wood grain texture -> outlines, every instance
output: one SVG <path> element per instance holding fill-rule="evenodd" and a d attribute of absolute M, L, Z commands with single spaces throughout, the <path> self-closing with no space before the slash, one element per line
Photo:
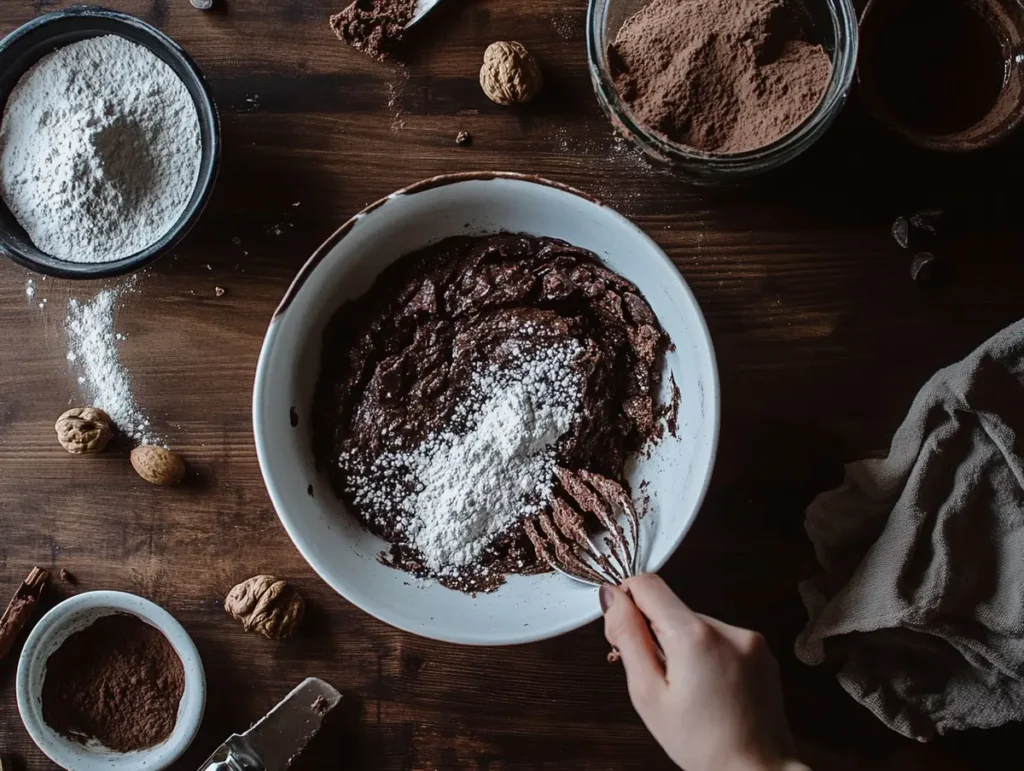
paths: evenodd
<path fill-rule="evenodd" d="M 708 319 L 722 372 L 723 432 L 713 487 L 695 528 L 663 574 L 695 609 L 764 631 L 782 663 L 788 709 L 801 746 L 817 771 L 957 771 L 1019 767 L 1021 727 L 955 736 L 923 747 L 893 735 L 841 692 L 830 672 L 798 665 L 790 646 L 805 617 L 794 587 L 814 568 L 801 511 L 814 494 L 838 482 L 842 463 L 884 447 L 925 378 L 1023 314 L 1024 263 L 1020 258 L 1020 139 L 989 153 L 960 157 L 924 156 L 894 143 L 851 103 L 826 138 L 789 169 L 738 190 L 697 190 L 652 169 L 614 138 L 593 97 L 585 63 L 583 0 L 447 0 L 419 31 L 406 65 L 377 65 L 336 42 L 325 21 L 335 7 L 322 0 L 229 0 L 223 12 L 201 13 L 184 0 L 108 0 L 107 4 L 157 24 L 191 51 L 211 82 L 224 121 L 224 165 L 214 198 L 201 223 L 177 251 L 145 272 L 118 319 L 129 338 L 121 349 L 140 402 L 195 471 L 191 485 L 173 490 L 151 488 L 134 476 L 126 457 L 69 458 L 55 441 L 52 422 L 69 404 L 81 402 L 65 358 L 63 324 L 68 297 L 89 297 L 103 285 L 38 279 L 35 300 L 25 298 L 27 272 L 5 261 L 0 267 L 0 593 L 6 601 L 33 565 L 71 570 L 81 581 L 73 590 L 120 589 L 151 597 L 183 621 L 204 656 L 210 688 L 207 720 L 179 771 L 190 771 L 230 732 L 245 728 L 306 675 L 324 676 L 345 691 L 344 707 L 294 768 L 375 771 L 666 771 L 671 768 L 629 706 L 622 673 L 605 662 L 607 647 L 598 624 L 543 644 L 479 651 L 419 639 L 391 629 L 347 604 L 314 575 L 279 526 L 261 481 L 250 432 L 250 389 L 265 325 L 296 270 L 319 243 L 361 206 L 422 177 L 457 170 L 498 169 L 538 173 L 596 194 L 633 219 L 664 247 L 692 287 Z M 310 621 L 298 638 L 280 645 L 246 634 L 219 607 L 231 585 L 260 571 L 291 578 L 311 601 Z M 961 212 L 965 224 L 943 242 L 954 276 L 944 286 L 922 289 L 909 280 L 909 255 L 897 249 L 888 232 L 895 215 L 930 205 Z M 550 82 L 543 96 L 526 110 L 506 110 L 487 102 L 475 81 L 483 49 L 495 39 L 520 39 L 541 58 Z M 52 768 L 30 741 L 16 712 L 13 661 L 0 663 L 0 752 L 15 755 L 24 771 Z M 2 0 L 0 33 L 69 2 Z M 454 145 L 459 130 L 473 133 L 471 148 Z"/>

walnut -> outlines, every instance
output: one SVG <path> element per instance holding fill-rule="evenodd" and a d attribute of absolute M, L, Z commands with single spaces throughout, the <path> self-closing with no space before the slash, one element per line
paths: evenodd
<path fill-rule="evenodd" d="M 520 43 L 499 41 L 491 44 L 485 51 L 483 65 L 480 71 L 480 84 L 485 94 L 495 103 L 506 105 L 528 102 L 538 94 L 543 85 L 543 74 L 537 61 Z"/>
<path fill-rule="evenodd" d="M 88 454 L 101 452 L 109 442 L 114 433 L 112 420 L 106 412 L 97 408 L 87 407 L 71 409 L 62 414 L 54 426 L 60 443 L 70 454 Z"/>
<path fill-rule="evenodd" d="M 131 464 L 138 474 L 146 481 L 157 485 L 168 486 L 176 484 L 184 478 L 186 471 L 185 461 L 179 456 L 166 448 L 154 445 L 140 445 L 132 450 L 130 457 Z"/>
<path fill-rule="evenodd" d="M 235 586 L 228 595 L 224 604 L 225 610 L 233 617 L 241 621 L 245 630 L 257 632 L 271 639 L 283 639 L 291 635 L 300 624 L 305 608 L 305 602 L 295 589 L 285 582 L 269 575 L 258 575 Z"/>

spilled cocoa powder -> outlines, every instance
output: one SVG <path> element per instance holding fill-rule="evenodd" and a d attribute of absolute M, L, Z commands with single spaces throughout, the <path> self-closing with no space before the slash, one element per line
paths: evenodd
<path fill-rule="evenodd" d="M 48 659 L 42 695 L 43 716 L 48 725 L 67 738 L 84 743 L 94 740 L 116 752 L 130 752 L 152 747 L 166 740 L 173 733 L 185 683 L 184 667 L 175 650 L 161 632 L 135 616 L 123 614 L 102 617 L 86 628 L 70 636 Z"/>
<path fill-rule="evenodd" d="M 330 25 L 338 38 L 376 60 L 384 61 L 396 53 L 404 36 L 406 27 L 415 14 L 417 0 L 356 0 L 352 4 L 330 18 Z"/>
<path fill-rule="evenodd" d="M 832 77 L 831 58 L 821 45 L 813 42 L 813 22 L 800 0 L 655 0 L 624 23 L 608 51 L 612 75 L 619 92 L 641 122 L 671 140 L 706 152 L 733 153 L 755 150 L 776 141 L 800 125 L 818 106 Z"/>

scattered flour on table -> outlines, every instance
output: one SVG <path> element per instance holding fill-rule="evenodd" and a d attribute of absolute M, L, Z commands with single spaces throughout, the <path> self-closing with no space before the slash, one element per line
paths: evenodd
<path fill-rule="evenodd" d="M 151 51 L 122 37 L 109 35 L 72 43 L 46 56 L 21 79 L 7 102 L 0 131 L 0 195 L 37 248 L 57 258 L 77 263 L 102 263 L 133 255 L 160 240 L 180 218 L 195 188 L 201 159 L 200 125 L 195 104 L 181 79 Z"/>
<path fill-rule="evenodd" d="M 81 372 L 78 381 L 90 400 L 90 406 L 100 407 L 109 414 L 123 434 L 140 444 L 152 444 L 158 441 L 150 429 L 150 421 L 136 403 L 127 371 L 122 366 L 116 346 L 128 336 L 114 331 L 117 306 L 125 291 L 130 290 L 131 284 L 121 288 L 102 290 L 90 302 L 70 299 L 67 321 L 68 349 L 67 360 Z"/>
<path fill-rule="evenodd" d="M 466 399 L 454 410 L 449 429 L 432 433 L 417 447 L 406 452 L 388 452 L 376 458 L 366 474 L 353 473 L 347 480 L 356 502 L 375 511 L 401 511 L 398 529 L 420 553 L 428 570 L 435 575 L 453 575 L 480 560 L 486 547 L 525 518 L 544 509 L 552 493 L 557 460 L 554 444 L 572 427 L 580 405 L 581 376 L 572 366 L 583 348 L 575 341 L 554 347 L 518 352 L 522 358 L 507 370 L 491 366 L 473 374 Z M 350 456 L 343 455 L 338 462 L 348 469 Z"/>
<path fill-rule="evenodd" d="M 573 165 L 595 176 L 587 190 L 604 201 L 628 211 L 643 199 L 643 188 L 632 182 L 640 178 L 657 176 L 660 171 L 646 160 L 642 151 L 638 149 L 616 132 L 603 132 L 595 136 L 589 130 L 581 137 L 566 126 L 560 125 L 555 130 L 552 145 L 567 165 Z"/>

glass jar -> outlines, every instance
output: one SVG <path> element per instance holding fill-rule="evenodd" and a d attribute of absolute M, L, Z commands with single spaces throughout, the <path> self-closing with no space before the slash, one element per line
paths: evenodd
<path fill-rule="evenodd" d="M 851 0 L 805 0 L 824 48 L 832 58 L 833 71 L 830 83 L 820 103 L 807 119 L 793 131 L 770 144 L 755 150 L 733 153 L 706 152 L 674 142 L 659 132 L 645 126 L 635 117 L 629 105 L 623 101 L 613 81 L 608 59 L 608 47 L 615 38 L 623 23 L 648 4 L 649 0 L 590 0 L 587 23 L 587 41 L 590 74 L 599 102 L 617 130 L 658 164 L 668 166 L 689 181 L 701 184 L 727 184 L 777 168 L 801 154 L 823 135 L 841 110 L 852 84 L 857 63 L 858 33 L 857 16 Z"/>

